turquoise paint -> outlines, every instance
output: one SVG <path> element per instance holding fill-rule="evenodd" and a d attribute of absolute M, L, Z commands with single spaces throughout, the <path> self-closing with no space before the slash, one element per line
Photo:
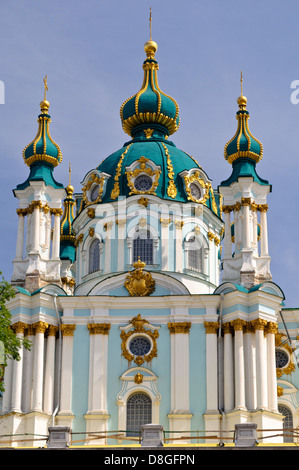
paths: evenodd
<path fill-rule="evenodd" d="M 191 422 L 191 430 L 193 431 L 205 429 L 204 414 L 206 410 L 206 379 L 205 381 L 206 373 L 206 338 L 205 329 L 203 324 L 192 324 L 189 335 L 189 345 L 190 353 L 189 358 L 190 384 L 192 383 L 192 387 L 190 386 L 190 410 L 193 415 Z M 202 433 L 198 434 L 202 436 Z"/>
<path fill-rule="evenodd" d="M 90 309 L 75 309 L 73 314 L 74 314 L 75 317 L 89 317 L 91 313 L 90 314 Z"/>
<path fill-rule="evenodd" d="M 171 314 L 171 309 L 166 308 L 148 309 L 150 308 L 145 309 L 139 308 L 131 309 L 133 308 L 124 309 L 126 308 L 119 308 L 111 309 L 113 308 L 109 309 L 109 315 L 114 316 L 128 316 L 128 315 L 132 318 L 140 313 L 142 317 L 149 315 L 149 316 L 153 315 L 158 316 L 167 316 Z M 154 323 L 154 318 L 153 321 Z"/>
<path fill-rule="evenodd" d="M 188 311 L 189 315 L 205 315 L 206 313 L 206 308 L 189 308 Z"/>
<path fill-rule="evenodd" d="M 72 411 L 74 415 L 73 425 L 72 428 L 73 432 L 85 432 L 86 426 L 84 416 L 88 410 L 88 398 L 89 376 L 89 332 L 86 325 L 77 325 L 73 339 L 73 359 L 72 382 Z M 77 435 L 76 439 L 86 438 L 86 434 L 82 435 Z"/>

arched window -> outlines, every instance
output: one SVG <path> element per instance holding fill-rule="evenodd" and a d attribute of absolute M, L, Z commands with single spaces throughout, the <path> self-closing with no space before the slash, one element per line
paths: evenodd
<path fill-rule="evenodd" d="M 131 437 L 138 436 L 140 432 L 141 428 L 144 424 L 150 424 L 152 421 L 152 403 L 150 398 L 147 394 L 138 392 L 130 396 L 127 402 L 127 422 L 126 426 L 127 432 L 127 436 Z"/>
<path fill-rule="evenodd" d="M 133 241 L 133 263 L 137 262 L 139 258 L 148 265 L 153 264 L 153 240 L 150 231 L 137 228 L 135 234 Z"/>
<path fill-rule="evenodd" d="M 202 272 L 203 270 L 203 248 L 199 240 L 194 236 L 193 236 L 188 240 L 187 249 L 187 268 L 191 270 Z"/>
<path fill-rule="evenodd" d="M 90 245 L 89 250 L 89 273 L 92 273 L 99 270 L 100 268 L 100 242 L 98 239 L 94 239 Z"/>
<path fill-rule="evenodd" d="M 292 432 L 293 426 L 293 420 L 292 413 L 290 409 L 284 405 L 278 405 L 278 411 L 284 416 L 283 427 L 284 432 L 283 441 L 284 443 L 293 442 Z"/>

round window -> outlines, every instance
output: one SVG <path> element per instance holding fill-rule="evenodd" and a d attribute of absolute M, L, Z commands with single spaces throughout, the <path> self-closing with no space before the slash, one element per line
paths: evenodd
<path fill-rule="evenodd" d="M 277 350 L 276 353 L 276 367 L 278 368 L 282 368 L 286 366 L 288 364 L 289 360 L 288 354 L 285 351 L 281 350 Z"/>
<path fill-rule="evenodd" d="M 200 187 L 195 183 L 191 183 L 189 187 L 190 187 L 191 195 L 194 199 L 199 200 L 201 199 L 202 195 L 202 193 Z"/>
<path fill-rule="evenodd" d="M 94 202 L 95 201 L 96 201 L 99 195 L 99 184 L 98 186 L 97 184 L 93 186 L 90 193 L 90 201 Z"/>
<path fill-rule="evenodd" d="M 135 356 L 143 356 L 149 353 L 151 349 L 151 343 L 149 339 L 143 336 L 135 336 L 131 341 L 129 347 L 130 352 Z"/>
<path fill-rule="evenodd" d="M 144 192 L 150 190 L 152 186 L 152 178 L 147 175 L 144 174 L 137 177 L 134 182 L 134 185 L 137 191 L 141 191 Z"/>

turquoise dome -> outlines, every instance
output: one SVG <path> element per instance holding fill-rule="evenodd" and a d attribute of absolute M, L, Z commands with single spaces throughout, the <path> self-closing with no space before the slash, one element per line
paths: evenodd
<path fill-rule="evenodd" d="M 73 187 L 69 184 L 66 188 L 67 196 L 64 201 L 64 212 L 61 220 L 60 227 L 60 259 L 68 259 L 73 263 L 75 260 L 76 250 L 75 246 L 76 238 L 72 225 L 73 221 L 75 217 L 74 215 L 75 201 L 73 197 Z"/>
<path fill-rule="evenodd" d="M 179 109 L 178 105 L 174 99 L 162 92 L 159 86 L 157 72 L 159 67 L 155 57 L 155 53 L 157 49 L 157 44 L 153 41 L 148 41 L 145 45 L 145 49 L 147 57 L 143 64 L 144 76 L 141 88 L 138 92 L 124 102 L 120 110 L 120 114 L 123 128 L 125 132 L 132 136 L 141 128 L 145 130 L 148 126 L 157 125 L 162 127 L 166 135 L 172 135 L 179 127 Z"/>
<path fill-rule="evenodd" d="M 49 124 L 51 121 L 51 117 L 48 113 L 49 103 L 46 99 L 41 102 L 41 113 L 38 117 L 38 130 L 36 136 L 31 143 L 26 146 L 23 151 L 23 157 L 25 162 L 30 168 L 32 164 L 39 162 L 45 162 L 55 167 L 61 162 L 62 158 L 62 154 L 59 146 L 53 140 L 50 135 L 49 128 Z"/>
<path fill-rule="evenodd" d="M 238 98 L 239 110 L 236 114 L 236 118 L 238 122 L 238 127 L 236 132 L 232 139 L 225 145 L 224 154 L 226 160 L 231 163 L 241 158 L 247 158 L 252 160 L 257 163 L 262 159 L 263 151 L 263 147 L 261 143 L 250 133 L 248 122 L 249 118 L 249 113 L 246 109 L 247 98 L 242 95 Z"/>
<path fill-rule="evenodd" d="M 190 202 L 205 204 L 215 214 L 220 217 L 220 204 L 218 191 L 214 193 L 210 181 L 201 167 L 193 157 L 176 147 L 167 137 L 176 131 L 179 125 L 179 115 L 178 106 L 175 100 L 162 93 L 158 86 L 157 77 L 157 61 L 153 58 L 158 46 L 152 40 L 145 44 L 147 58 L 144 63 L 144 81 L 141 90 L 121 106 L 121 118 L 124 131 L 133 138 L 124 144 L 122 148 L 111 154 L 96 168 L 97 175 L 93 174 L 94 180 L 90 177 L 83 188 L 83 195 L 78 208 L 79 212 L 90 204 L 109 203 L 116 201 L 120 198 L 126 198 L 137 195 L 146 198 L 149 194 L 165 200 L 185 203 Z M 97 198 L 93 199 L 91 192 L 92 186 L 97 190 Z M 101 186 L 101 178 L 106 182 Z"/>

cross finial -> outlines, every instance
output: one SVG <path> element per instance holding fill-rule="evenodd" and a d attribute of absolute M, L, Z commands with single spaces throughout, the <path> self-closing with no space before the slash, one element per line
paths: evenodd
<path fill-rule="evenodd" d="M 150 8 L 150 15 L 149 19 L 150 35 L 150 40 L 152 40 L 152 21 L 151 6 Z"/>
<path fill-rule="evenodd" d="M 71 167 L 71 163 L 69 163 L 69 185 L 71 185 L 71 170 L 72 172 Z"/>
<path fill-rule="evenodd" d="M 44 84 L 44 100 L 46 100 L 46 92 L 48 91 L 47 80 L 47 74 L 43 80 Z"/>
<path fill-rule="evenodd" d="M 243 75 L 241 70 L 241 76 L 240 80 L 241 86 L 241 96 L 243 96 Z"/>

